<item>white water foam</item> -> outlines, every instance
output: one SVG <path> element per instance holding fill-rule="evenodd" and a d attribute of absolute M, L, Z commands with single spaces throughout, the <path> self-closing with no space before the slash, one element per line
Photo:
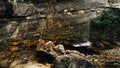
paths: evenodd
<path fill-rule="evenodd" d="M 86 42 L 77 44 L 73 44 L 74 47 L 78 47 L 89 46 L 87 47 L 91 46 L 92 42 L 91 42 L 87 40 Z"/>

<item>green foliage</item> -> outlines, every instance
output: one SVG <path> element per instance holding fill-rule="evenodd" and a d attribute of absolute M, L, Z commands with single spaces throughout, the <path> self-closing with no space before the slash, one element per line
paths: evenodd
<path fill-rule="evenodd" d="M 4 45 L 6 44 L 2 41 L 0 41 L 0 51 L 4 51 L 8 49 L 10 47 L 8 45 Z"/>
<path fill-rule="evenodd" d="M 35 35 L 32 33 L 30 33 L 26 35 L 25 38 L 25 39 L 30 40 L 37 40 L 41 37 L 39 35 Z"/>
<path fill-rule="evenodd" d="M 0 45 L 4 45 L 4 42 L 0 41 Z"/>
<path fill-rule="evenodd" d="M 82 36 L 85 37 L 89 37 L 90 31 L 90 23 L 86 23 L 85 25 L 84 23 L 83 29 L 81 31 Z"/>
<path fill-rule="evenodd" d="M 108 8 L 104 10 L 101 16 L 100 16 L 96 18 L 91 21 L 91 32 L 92 34 L 96 34 L 97 35 L 98 33 L 98 36 L 102 36 L 103 34 L 104 38 L 101 38 L 105 40 L 105 38 L 106 40 L 108 36 L 110 38 L 108 39 L 115 40 L 119 40 L 120 34 L 120 9 L 116 8 Z"/>

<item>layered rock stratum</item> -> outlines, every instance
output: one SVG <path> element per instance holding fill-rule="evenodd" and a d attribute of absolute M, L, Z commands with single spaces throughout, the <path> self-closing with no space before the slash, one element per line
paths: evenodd
<path fill-rule="evenodd" d="M 89 21 L 94 18 L 100 15 L 103 9 L 104 10 L 105 8 L 114 7 L 119 8 L 119 5 L 120 1 L 118 0 L 82 0 L 77 0 L 71 1 L 73 0 L 57 1 L 59 0 L 51 1 L 45 1 L 41 0 L 39 3 L 39 4 L 34 3 L 17 1 L 18 0 L 14 1 L 11 0 L 9 3 L 2 3 L 1 1 L 0 10 L 0 16 L 1 14 L 0 23 L 0 39 L 10 38 L 23 37 L 28 34 L 30 33 L 35 34 L 40 34 L 41 38 L 54 38 L 60 35 L 67 34 L 71 33 L 78 30 L 84 30 L 83 26 L 84 27 L 87 23 L 89 27 Z M 84 36 L 86 37 L 90 36 L 88 35 Z M 83 32 L 84 33 L 80 35 L 82 35 L 85 33 Z M 10 15 L 12 16 L 9 16 Z"/>

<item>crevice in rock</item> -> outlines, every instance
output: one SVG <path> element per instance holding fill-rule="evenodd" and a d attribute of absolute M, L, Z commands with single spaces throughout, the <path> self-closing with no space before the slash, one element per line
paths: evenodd
<path fill-rule="evenodd" d="M 9 17 L 13 15 L 14 11 L 13 12 L 13 7 L 12 3 L 8 2 L 8 0 L 4 0 L 5 12 L 5 17 Z"/>

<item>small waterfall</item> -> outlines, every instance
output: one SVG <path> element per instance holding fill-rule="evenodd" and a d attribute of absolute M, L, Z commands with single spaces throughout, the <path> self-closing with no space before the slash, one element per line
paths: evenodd
<path fill-rule="evenodd" d="M 85 38 L 84 40 L 85 41 L 81 43 L 81 42 L 77 44 L 73 44 L 74 47 L 88 47 L 92 45 L 92 41 L 91 43 L 89 40 Z"/>

